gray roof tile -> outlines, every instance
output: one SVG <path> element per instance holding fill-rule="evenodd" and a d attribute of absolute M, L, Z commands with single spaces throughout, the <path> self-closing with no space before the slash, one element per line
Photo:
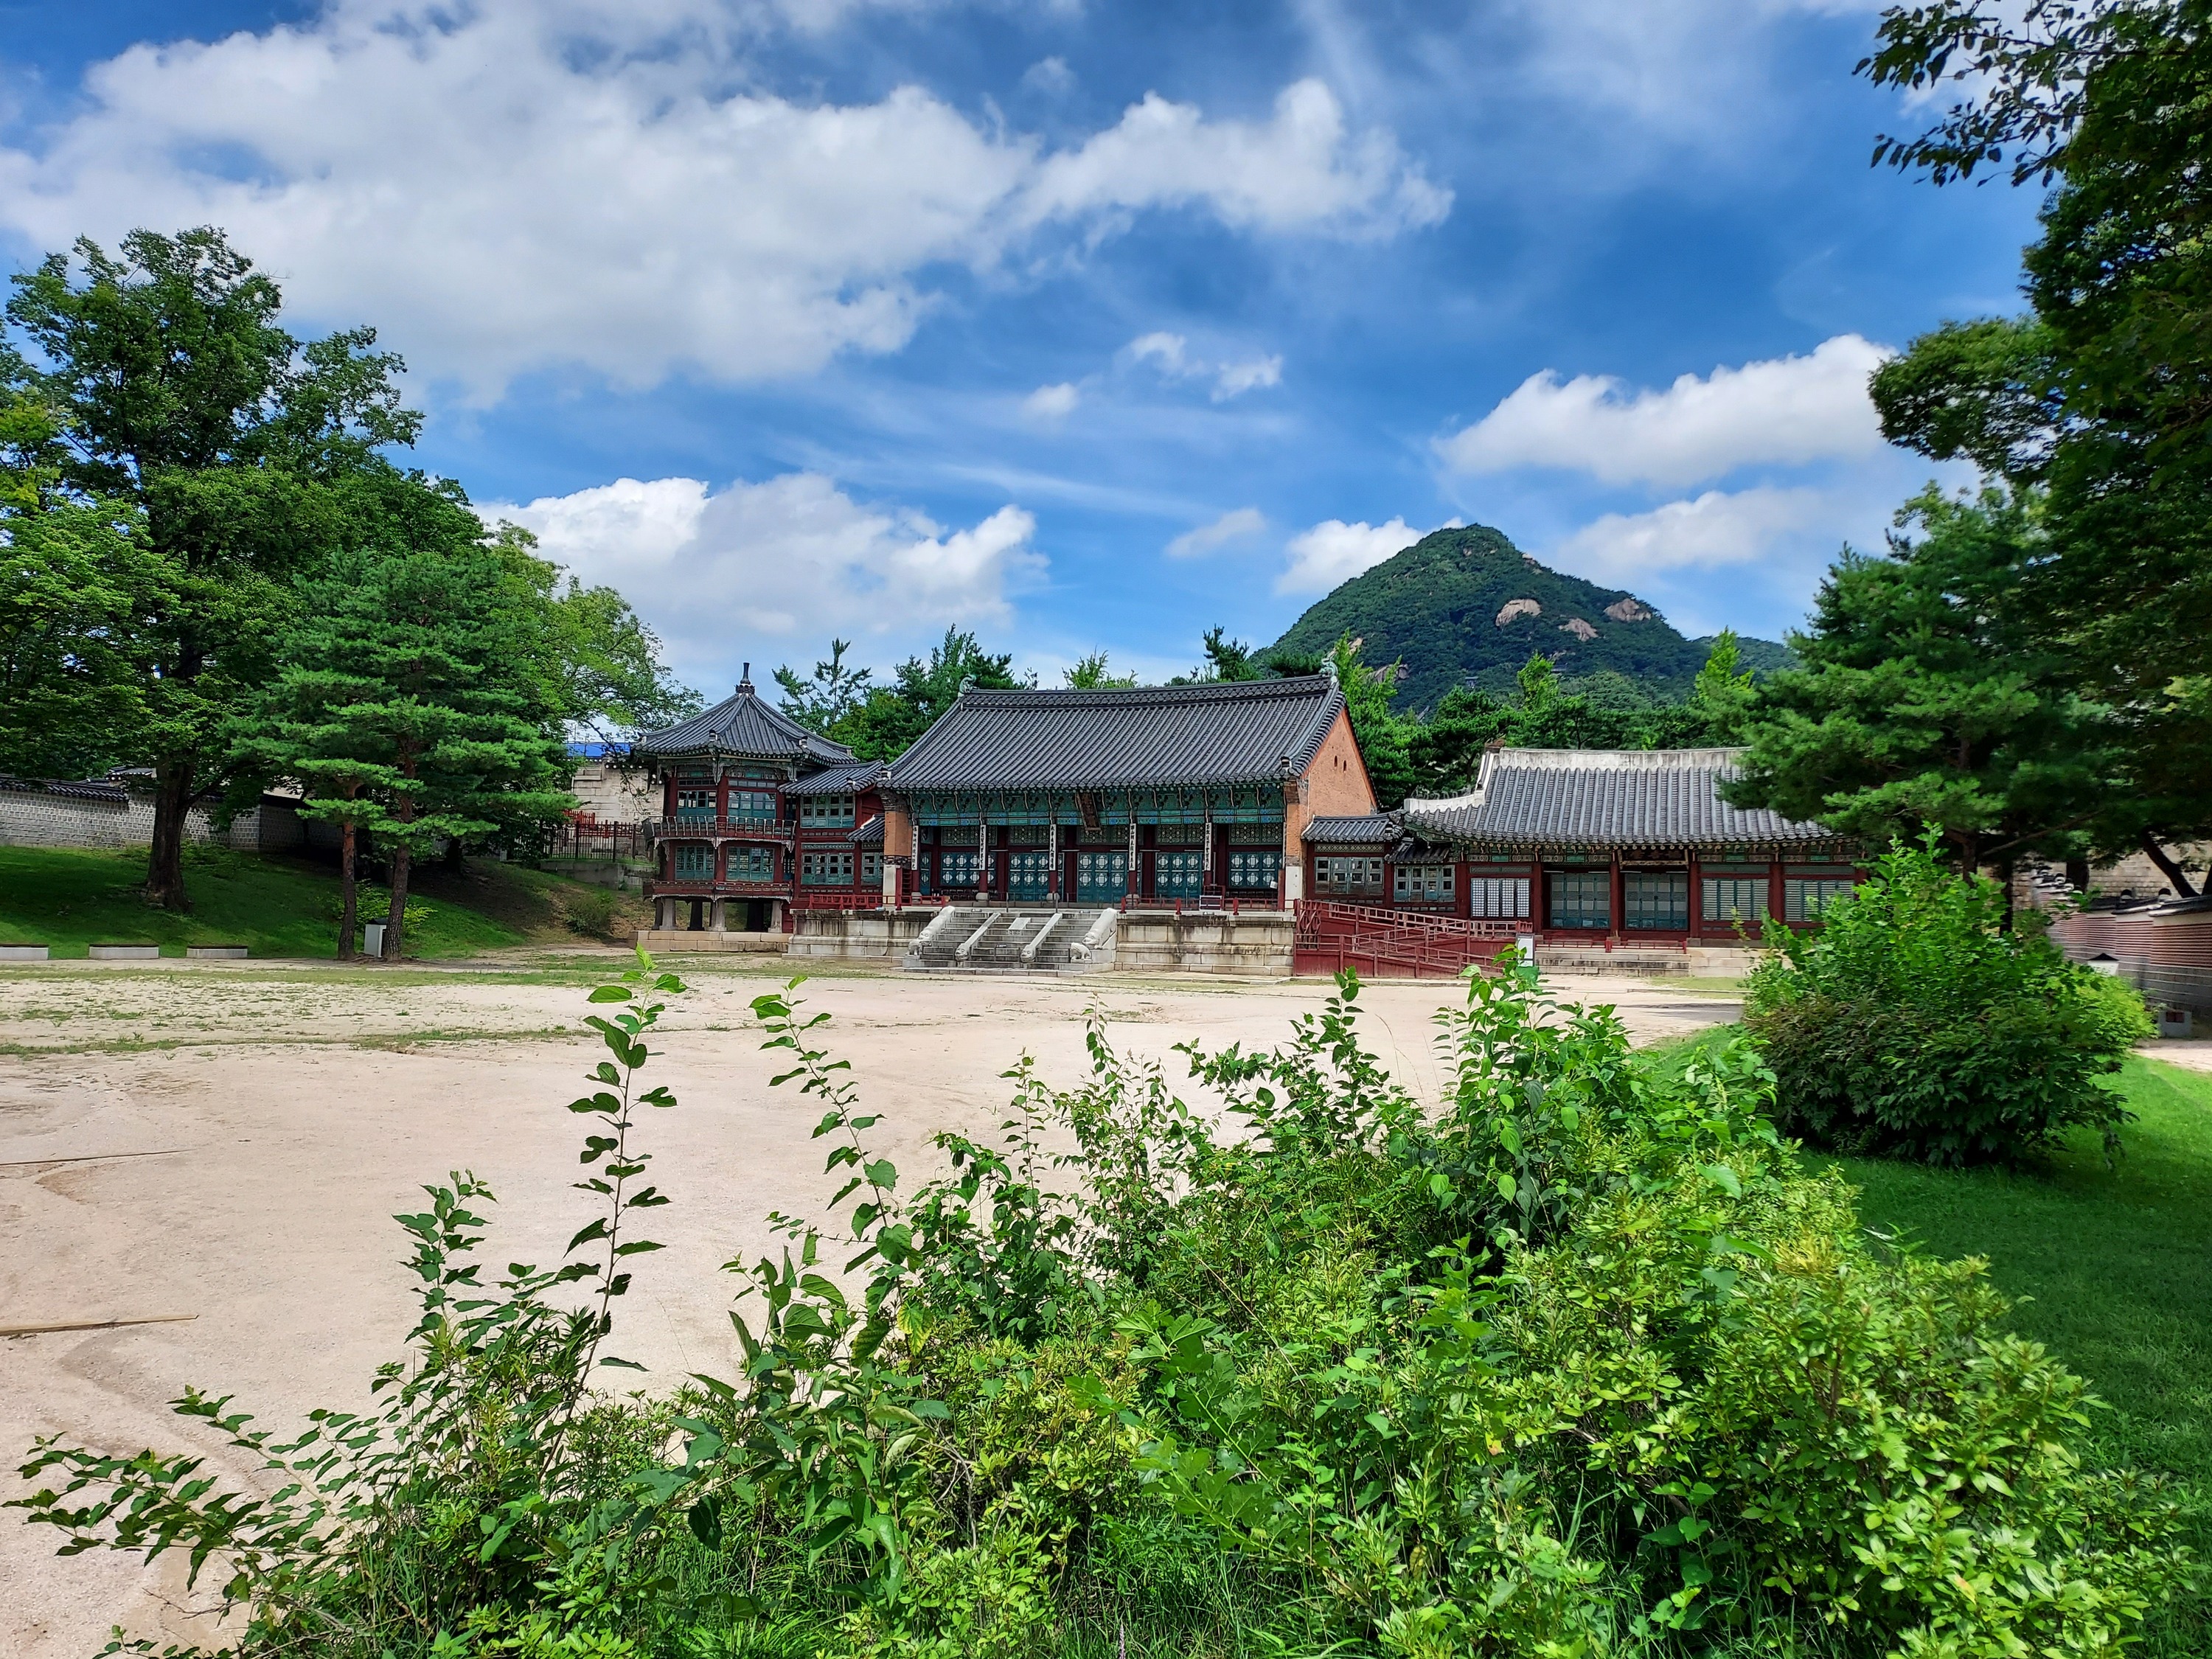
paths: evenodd
<path fill-rule="evenodd" d="M 859 846 L 882 846 L 884 842 L 884 824 L 881 815 L 872 817 L 846 836 L 848 842 Z"/>
<path fill-rule="evenodd" d="M 1390 814 L 1317 817 L 1310 821 L 1302 836 L 1306 842 L 1332 845 L 1387 847 L 1396 844 L 1402 832 L 1398 820 Z"/>
<path fill-rule="evenodd" d="M 906 792 L 1017 789 L 1090 789 L 1249 784 L 1296 776 L 1310 763 L 1344 702 L 1340 689 L 1326 676 L 1310 676 L 1254 682 L 1103 690 L 968 691 L 888 770 L 886 786 Z"/>
<path fill-rule="evenodd" d="M 1817 824 L 1790 820 L 1766 809 L 1741 809 L 1722 799 L 1718 787 L 1736 775 L 1739 749 L 1711 749 L 1641 751 L 1506 749 L 1485 755 L 1474 793 L 1444 799 L 1409 799 L 1401 810 L 1407 828 L 1431 839 L 1535 846 L 1650 847 L 1715 844 L 1780 844 L 1834 840 L 1832 833 Z"/>
<path fill-rule="evenodd" d="M 748 679 L 740 683 L 733 696 L 690 720 L 636 738 L 634 750 L 660 758 L 719 755 L 793 761 L 816 765 L 852 763 L 852 751 L 804 728 L 760 699 Z"/>
<path fill-rule="evenodd" d="M 860 761 L 830 766 L 783 787 L 786 795 L 859 793 L 875 785 L 884 769 L 881 761 Z"/>

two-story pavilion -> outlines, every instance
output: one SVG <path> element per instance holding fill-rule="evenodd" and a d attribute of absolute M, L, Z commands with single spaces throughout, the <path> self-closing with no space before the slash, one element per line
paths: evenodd
<path fill-rule="evenodd" d="M 1707 749 L 1641 751 L 1496 749 L 1483 757 L 1474 792 L 1449 799 L 1409 799 L 1397 813 L 1315 821 L 1309 830 L 1317 897 L 1509 925 L 1548 945 L 1601 942 L 1680 947 L 1729 943 L 1757 932 L 1769 915 L 1793 925 L 1814 921 L 1820 905 L 1859 879 L 1856 848 L 1819 825 L 1728 803 L 1721 787 L 1736 775 L 1740 750 Z"/>
<path fill-rule="evenodd" d="M 1250 682 L 1094 690 L 967 691 L 883 776 L 886 903 L 919 896 L 1037 902 L 1122 903 L 1227 902 L 1278 908 L 1303 896 L 1306 825 L 1317 814 L 1372 814 L 1375 799 L 1338 685 L 1324 675 Z"/>
<path fill-rule="evenodd" d="M 688 721 L 642 737 L 633 746 L 659 786 L 662 815 L 653 827 L 659 871 L 650 887 L 659 930 L 785 931 L 793 904 L 872 905 L 879 901 L 880 875 L 874 858 L 855 841 L 872 821 L 880 837 L 879 763 L 860 762 L 848 750 L 803 727 L 757 696 L 748 667 L 732 696 Z"/>

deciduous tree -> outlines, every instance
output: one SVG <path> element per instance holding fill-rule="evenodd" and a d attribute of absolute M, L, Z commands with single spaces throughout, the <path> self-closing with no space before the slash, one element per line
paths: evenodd
<path fill-rule="evenodd" d="M 135 230 L 112 257 L 87 239 L 15 277 L 7 320 L 37 358 L 29 385 L 65 414 L 57 451 L 61 487 L 88 501 L 123 501 L 143 518 L 144 546 L 161 568 L 152 603 L 133 619 L 140 680 L 133 737 L 156 774 L 155 817 L 147 887 L 150 902 L 185 908 L 181 852 L 185 814 L 195 796 L 221 776 L 221 724 L 275 668 L 270 647 L 290 621 L 293 586 L 341 543 L 343 515 L 330 488 L 388 446 L 412 441 L 419 419 L 398 403 L 397 357 L 374 350 L 374 331 L 359 328 L 303 343 L 280 326 L 280 291 L 216 229 L 167 236 Z"/>

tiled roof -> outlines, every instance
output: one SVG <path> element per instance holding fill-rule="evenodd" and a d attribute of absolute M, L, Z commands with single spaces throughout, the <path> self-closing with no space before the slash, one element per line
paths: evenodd
<path fill-rule="evenodd" d="M 811 762 L 818 764 L 852 763 L 851 751 L 805 729 L 758 698 L 749 679 L 740 683 L 732 696 L 696 717 L 661 731 L 640 735 L 635 749 L 662 758 L 714 754 Z"/>
<path fill-rule="evenodd" d="M 1304 842 L 1328 845 L 1389 846 L 1397 842 L 1402 832 L 1397 819 L 1389 813 L 1356 816 L 1318 817 L 1310 820 L 1304 832 Z"/>
<path fill-rule="evenodd" d="M 884 769 L 880 761 L 863 761 L 833 765 L 783 787 L 783 793 L 791 795 L 859 793 L 874 785 Z"/>
<path fill-rule="evenodd" d="M 966 691 L 889 770 L 884 782 L 897 790 L 1093 789 L 1245 784 L 1296 777 L 1310 763 L 1344 702 L 1337 684 L 1322 675 L 1253 682 L 1105 690 Z"/>
<path fill-rule="evenodd" d="M 1408 799 L 1401 810 L 1406 827 L 1431 839 L 1537 846 L 1637 847 L 1806 842 L 1835 839 L 1820 825 L 1790 820 L 1769 810 L 1738 808 L 1722 799 L 1718 787 L 1736 775 L 1739 750 L 1718 748 L 1647 751 L 1505 749 L 1485 755 L 1474 793 L 1444 799 Z"/>
<path fill-rule="evenodd" d="M 882 846 L 884 842 L 884 824 L 881 815 L 871 817 L 851 832 L 847 838 L 853 844 L 862 846 Z"/>

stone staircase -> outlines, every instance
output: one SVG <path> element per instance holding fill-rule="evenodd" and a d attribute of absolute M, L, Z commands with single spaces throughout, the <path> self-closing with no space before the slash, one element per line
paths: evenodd
<path fill-rule="evenodd" d="M 1112 963 L 1115 912 L 1108 908 L 1078 907 L 951 905 L 910 945 L 902 965 L 908 969 L 945 973 L 1065 973 L 1086 971 Z"/>

